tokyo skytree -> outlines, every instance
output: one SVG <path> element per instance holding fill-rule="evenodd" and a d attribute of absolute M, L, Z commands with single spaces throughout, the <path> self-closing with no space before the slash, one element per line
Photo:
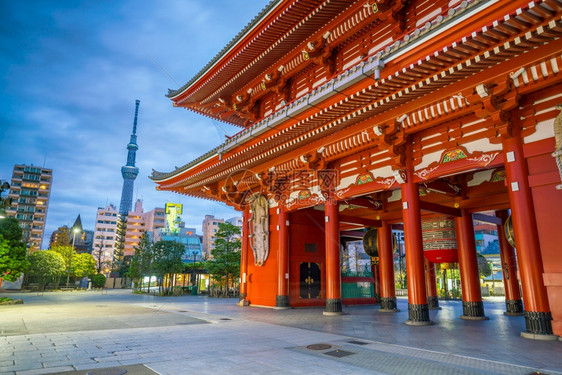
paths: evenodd
<path fill-rule="evenodd" d="M 134 181 L 139 173 L 139 169 L 135 165 L 136 153 L 138 146 L 136 143 L 137 137 L 136 133 L 137 127 L 138 112 L 140 100 L 136 100 L 133 130 L 127 148 L 128 152 L 126 165 L 121 168 L 121 172 L 124 179 L 117 223 L 115 245 L 113 257 L 112 272 L 119 272 L 123 264 L 123 260 L 127 222 L 127 215 L 132 208 Z"/>
<path fill-rule="evenodd" d="M 133 130 L 127 148 L 128 152 L 126 165 L 121 168 L 121 172 L 124 179 L 120 204 L 119 214 L 126 216 L 132 209 L 133 194 L 134 182 L 140 170 L 135 166 L 136 152 L 138 150 L 136 130 L 137 130 L 138 109 L 139 109 L 140 100 L 136 100 L 135 112 Z"/>

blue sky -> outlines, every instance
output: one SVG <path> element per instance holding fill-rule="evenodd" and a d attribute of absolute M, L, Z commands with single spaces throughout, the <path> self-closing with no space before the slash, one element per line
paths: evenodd
<path fill-rule="evenodd" d="M 183 109 L 173 108 L 169 99 L 165 97 L 168 88 L 176 89 L 188 81 L 209 61 L 267 4 L 267 0 L 238 1 L 194 0 L 129 1 L 89 0 L 18 1 L 0 0 L 0 76 L 0 179 L 10 180 L 14 164 L 32 164 L 52 168 L 54 175 L 43 246 L 48 246 L 48 236 L 59 226 L 70 225 L 79 213 L 86 229 L 93 229 L 97 207 L 112 203 L 119 205 L 122 183 L 120 168 L 126 161 L 126 148 L 132 129 L 135 99 L 140 99 L 137 164 L 141 171 L 135 182 L 135 198 L 143 199 L 145 211 L 169 202 L 183 203 L 185 225 L 200 227 L 205 213 L 227 218 L 237 215 L 226 205 L 155 190 L 155 184 L 148 178 L 152 169 L 167 172 L 190 161 L 221 143 L 225 133 L 232 135 L 240 129 L 203 118 Z"/>

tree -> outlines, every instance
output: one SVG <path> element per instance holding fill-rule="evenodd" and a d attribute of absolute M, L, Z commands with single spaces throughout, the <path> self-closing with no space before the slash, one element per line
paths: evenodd
<path fill-rule="evenodd" d="M 97 250 L 94 250 L 92 254 L 94 257 L 96 261 L 96 269 L 98 274 L 101 273 L 104 266 L 109 266 L 109 263 L 103 259 L 103 255 L 104 249 L 103 251 L 105 244 L 103 238 L 102 238 L 100 242 L 96 246 Z"/>
<path fill-rule="evenodd" d="M 102 274 L 97 274 L 92 277 L 92 283 L 93 287 L 99 288 L 103 288 L 105 285 L 106 277 Z"/>
<path fill-rule="evenodd" d="M 484 278 L 491 275 L 492 271 L 485 257 L 480 254 L 477 254 L 478 268 L 479 274 L 481 278 Z"/>
<path fill-rule="evenodd" d="M 27 268 L 29 264 L 27 260 L 27 251 L 26 244 L 22 242 L 22 230 L 19 225 L 18 221 L 14 218 L 5 218 L 0 221 L 0 277 L 8 281 L 16 281 Z"/>
<path fill-rule="evenodd" d="M 160 292 L 167 293 L 169 292 L 170 283 L 168 283 L 166 290 L 163 290 L 162 286 L 165 276 L 169 274 L 173 274 L 181 272 L 183 268 L 182 255 L 184 254 L 185 248 L 183 244 L 171 241 L 158 241 L 152 247 L 153 259 L 151 269 L 159 280 Z"/>
<path fill-rule="evenodd" d="M 44 290 L 49 281 L 56 280 L 62 276 L 66 269 L 64 260 L 61 254 L 48 250 L 46 251 L 38 251 L 30 254 L 28 258 L 30 264 L 27 270 L 29 275 L 37 277 L 39 281 L 41 290 Z"/>
<path fill-rule="evenodd" d="M 51 249 L 57 246 L 69 246 L 70 244 L 70 228 L 67 226 L 62 226 L 57 229 L 57 232 L 56 239 L 51 245 Z"/>
<path fill-rule="evenodd" d="M 96 263 L 94 258 L 91 254 L 87 253 L 83 253 L 77 254 L 75 253 L 73 257 L 71 269 L 71 274 L 76 277 L 81 278 L 87 276 L 93 275 L 96 271 Z"/>
<path fill-rule="evenodd" d="M 230 223 L 219 223 L 219 228 L 215 236 L 214 248 L 211 252 L 213 259 L 207 262 L 207 268 L 213 279 L 222 284 L 227 292 L 231 282 L 240 275 L 240 251 L 241 247 L 240 234 L 240 228 Z"/>
<path fill-rule="evenodd" d="M 72 246 L 67 245 L 65 246 L 53 246 L 51 250 L 61 255 L 63 259 L 67 276 L 66 285 L 68 288 L 70 275 L 71 273 L 72 261 L 76 254 Z"/>
<path fill-rule="evenodd" d="M 150 240 L 150 236 L 145 232 L 141 237 L 138 246 L 135 247 L 135 253 L 132 258 L 130 264 L 128 274 L 131 278 L 136 279 L 140 279 L 140 287 L 142 290 L 142 282 L 144 277 L 150 274 L 151 265 L 153 256 L 152 251 L 152 244 Z M 150 279 L 149 281 L 149 289 L 150 287 Z"/>

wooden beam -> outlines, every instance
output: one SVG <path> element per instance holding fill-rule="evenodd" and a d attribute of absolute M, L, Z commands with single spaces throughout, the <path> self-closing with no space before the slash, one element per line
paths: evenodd
<path fill-rule="evenodd" d="M 391 227 L 392 230 L 399 230 L 403 231 L 404 229 L 404 228 L 403 224 L 392 224 Z"/>
<path fill-rule="evenodd" d="M 346 199 L 344 201 L 348 204 L 362 207 L 369 208 L 376 210 L 382 210 L 382 202 L 377 200 L 373 200 L 365 197 L 358 197 L 354 198 Z"/>
<path fill-rule="evenodd" d="M 494 216 L 477 213 L 473 213 L 472 216 L 473 220 L 484 222 L 497 225 L 503 225 L 503 221 L 501 218 Z"/>
<path fill-rule="evenodd" d="M 347 224 L 360 225 L 366 227 L 380 227 L 381 225 L 381 221 L 379 220 L 374 220 L 366 218 L 363 218 L 345 215 L 340 215 L 339 218 L 340 224 Z"/>
<path fill-rule="evenodd" d="M 433 181 L 420 184 L 420 186 L 425 186 L 428 190 L 450 196 L 457 197 L 461 195 L 461 190 L 460 186 L 453 184 L 447 182 L 442 180 Z"/>
<path fill-rule="evenodd" d="M 461 211 L 462 210 L 434 203 L 428 202 L 420 201 L 420 209 L 424 211 L 427 211 L 446 215 L 451 216 L 459 217 L 462 216 Z"/>
<path fill-rule="evenodd" d="M 343 237 L 350 237 L 362 239 L 365 233 L 366 232 L 355 230 L 344 230 L 340 229 L 340 236 Z"/>

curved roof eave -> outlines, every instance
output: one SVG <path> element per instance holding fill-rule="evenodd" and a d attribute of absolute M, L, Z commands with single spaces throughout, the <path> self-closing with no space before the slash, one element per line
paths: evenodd
<path fill-rule="evenodd" d="M 262 10 L 259 14 L 254 17 L 220 52 L 192 78 L 180 88 L 176 90 L 168 89 L 168 93 L 166 97 L 173 99 L 183 93 L 213 67 L 231 50 L 250 32 L 258 25 L 260 21 L 264 18 L 284 0 L 271 0 Z"/>

